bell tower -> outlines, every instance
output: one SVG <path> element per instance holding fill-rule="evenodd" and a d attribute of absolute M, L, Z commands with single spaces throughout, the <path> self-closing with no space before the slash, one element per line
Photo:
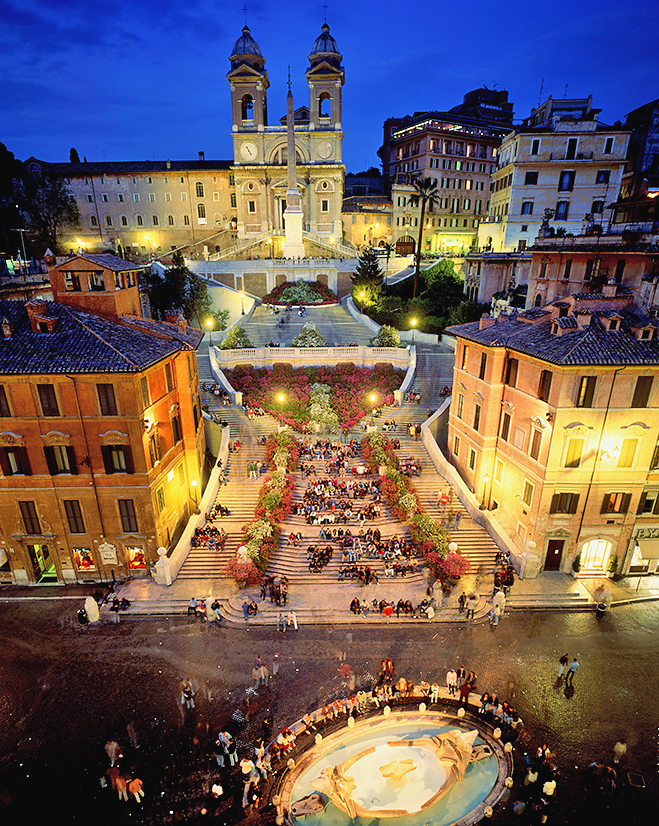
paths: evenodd
<path fill-rule="evenodd" d="M 341 131 L 341 121 L 342 87 L 345 81 L 344 69 L 341 64 L 342 56 L 339 52 L 335 39 L 331 36 L 329 25 L 325 22 L 322 26 L 321 33 L 315 41 L 309 56 L 310 66 L 306 73 L 309 85 L 310 107 L 310 129 Z"/>
<path fill-rule="evenodd" d="M 230 81 L 232 109 L 232 128 L 234 132 L 246 130 L 262 131 L 267 124 L 267 92 L 269 82 L 264 59 L 258 45 L 251 35 L 249 27 L 245 23 L 241 36 L 234 45 L 229 59 L 232 66 L 226 77 Z"/>

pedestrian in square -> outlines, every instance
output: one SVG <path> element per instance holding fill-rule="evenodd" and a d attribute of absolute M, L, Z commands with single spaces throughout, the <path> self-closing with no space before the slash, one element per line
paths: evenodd
<path fill-rule="evenodd" d="M 446 675 L 446 683 L 449 695 L 450 696 L 455 696 L 457 688 L 457 674 L 455 669 L 450 668 Z"/>
<path fill-rule="evenodd" d="M 476 605 L 477 607 L 478 600 L 476 595 L 472 593 L 468 597 L 466 605 L 467 610 L 466 615 L 466 620 L 474 619 Z"/>
<path fill-rule="evenodd" d="M 567 652 L 559 660 L 558 678 L 562 678 L 566 668 L 567 668 L 569 661 Z"/>
<path fill-rule="evenodd" d="M 466 592 L 465 594 L 464 590 L 460 596 L 459 595 L 458 602 L 458 609 L 459 613 L 464 613 L 467 600 Z"/>
<path fill-rule="evenodd" d="M 129 793 L 135 797 L 136 802 L 140 803 L 142 798 L 144 797 L 143 784 L 142 780 L 136 777 L 130 781 L 128 785 L 128 789 Z"/>
<path fill-rule="evenodd" d="M 565 680 L 566 686 L 568 685 L 572 686 L 575 673 L 579 669 L 580 665 L 576 658 L 573 659 L 568 668 L 566 673 Z"/>
<path fill-rule="evenodd" d="M 280 657 L 279 652 L 275 652 L 273 656 L 272 663 L 272 677 L 276 677 L 278 673 L 280 665 Z"/>

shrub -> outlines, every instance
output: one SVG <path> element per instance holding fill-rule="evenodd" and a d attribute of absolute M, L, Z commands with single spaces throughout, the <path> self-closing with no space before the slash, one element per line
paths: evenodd
<path fill-rule="evenodd" d="M 315 348 L 328 346 L 328 342 L 316 328 L 316 325 L 310 321 L 304 324 L 300 332 L 292 340 L 292 345 L 296 347 L 308 347 Z"/>
<path fill-rule="evenodd" d="M 223 342 L 219 345 L 221 349 L 225 350 L 232 349 L 240 349 L 253 348 L 254 345 L 244 329 L 238 325 L 234 325 L 229 331 Z"/>
<path fill-rule="evenodd" d="M 370 346 L 381 347 L 399 347 L 401 343 L 400 335 L 394 327 L 385 324 L 381 327 L 376 336 L 369 340 Z"/>

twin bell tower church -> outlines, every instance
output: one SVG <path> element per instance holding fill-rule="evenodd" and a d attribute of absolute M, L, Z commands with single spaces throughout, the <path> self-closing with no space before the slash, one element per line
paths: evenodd
<path fill-rule="evenodd" d="M 239 242 L 252 242 L 255 249 L 270 257 L 299 258 L 333 255 L 342 238 L 341 214 L 345 168 L 342 162 L 342 127 L 341 123 L 342 89 L 345 79 L 342 57 L 326 22 L 312 47 L 306 74 L 309 91 L 309 104 L 294 108 L 290 80 L 286 114 L 275 127 L 268 124 L 267 97 L 269 81 L 264 58 L 247 25 L 233 47 L 227 76 L 231 90 L 232 120 L 237 226 Z"/>

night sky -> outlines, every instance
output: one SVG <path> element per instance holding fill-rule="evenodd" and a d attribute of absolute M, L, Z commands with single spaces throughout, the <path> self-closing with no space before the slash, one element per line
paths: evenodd
<path fill-rule="evenodd" d="M 232 158 L 228 57 L 245 21 L 242 6 L 247 3 L 247 22 L 264 55 L 271 85 L 268 96 L 269 122 L 274 126 L 285 112 L 287 63 L 291 68 L 296 107 L 309 100 L 305 73 L 311 48 L 325 18 L 324 2 L 240 0 L 231 4 L 222 0 L 83 0 L 0 0 L 0 141 L 22 161 L 32 155 L 48 161 L 68 161 L 71 146 L 90 160 L 195 159 L 201 149 L 209 160 Z M 461 102 L 465 92 L 481 86 L 508 90 L 517 120 L 526 117 L 541 97 L 586 97 L 592 93 L 603 123 L 623 120 L 627 112 L 659 96 L 659 51 L 653 46 L 659 15 L 657 0 L 602 1 L 596 4 L 478 0 L 474 3 L 428 2 L 413 4 L 390 0 L 368 3 L 327 0 L 327 20 L 343 56 L 346 78 L 343 101 L 344 159 L 349 172 L 379 164 L 383 119 L 420 110 L 447 109 Z"/>

